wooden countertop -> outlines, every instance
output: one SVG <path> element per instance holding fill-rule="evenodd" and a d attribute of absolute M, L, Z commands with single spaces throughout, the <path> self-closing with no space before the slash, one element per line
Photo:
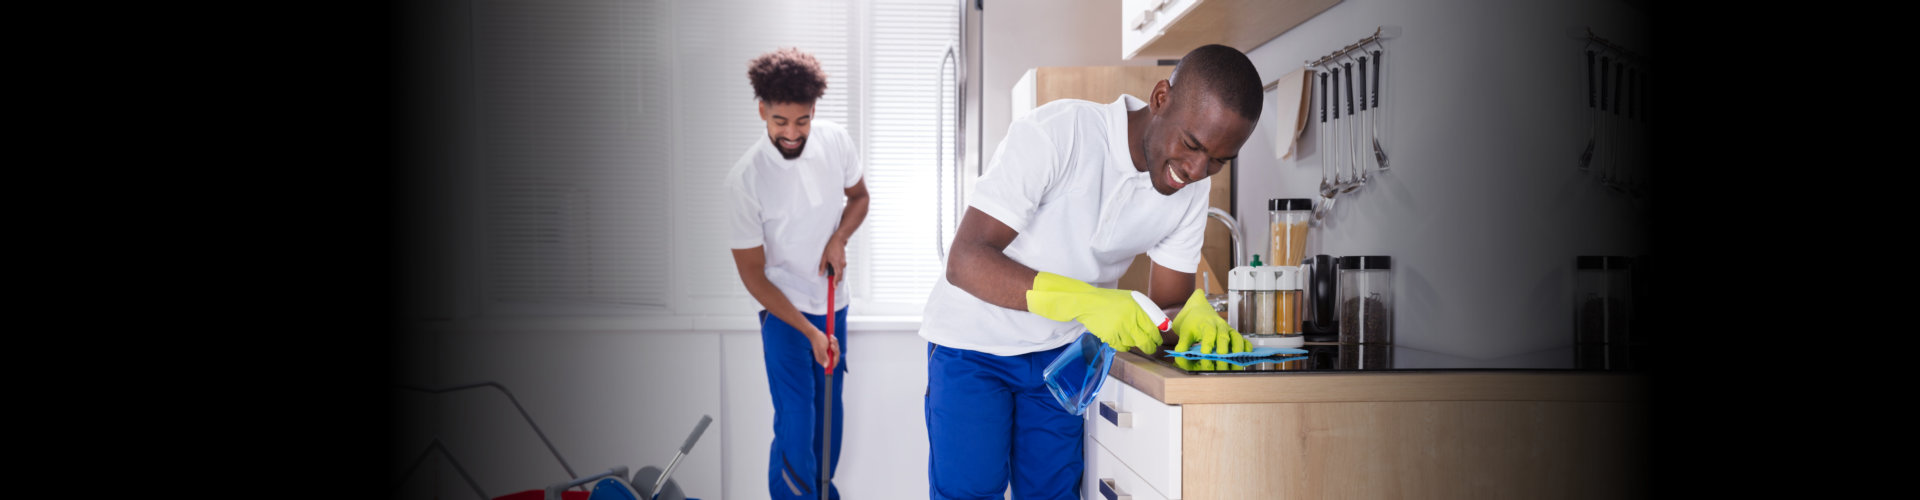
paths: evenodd
<path fill-rule="evenodd" d="M 1116 354 L 1109 375 L 1167 404 L 1431 401 L 1645 401 L 1645 374 L 1584 371 L 1456 370 L 1434 371 L 1330 372 L 1274 372 L 1197 375 L 1156 362 L 1135 351 Z"/>

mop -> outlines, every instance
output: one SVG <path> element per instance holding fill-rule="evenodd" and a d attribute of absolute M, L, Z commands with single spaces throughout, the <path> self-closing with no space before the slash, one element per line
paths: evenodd
<path fill-rule="evenodd" d="M 831 463 L 832 431 L 832 402 L 834 369 L 837 363 L 837 350 L 830 358 L 825 366 L 825 384 L 821 394 L 821 405 L 823 409 L 821 451 L 819 458 L 821 469 L 819 477 L 818 495 L 820 500 L 828 500 L 828 487 L 830 483 L 829 468 Z M 829 284 L 825 333 L 829 343 L 837 347 L 837 340 L 834 332 L 836 311 L 834 306 L 835 288 L 835 273 L 832 265 L 827 265 L 827 273 Z"/>

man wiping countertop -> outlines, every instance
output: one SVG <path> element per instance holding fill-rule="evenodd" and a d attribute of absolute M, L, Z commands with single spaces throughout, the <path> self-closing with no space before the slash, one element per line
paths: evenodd
<path fill-rule="evenodd" d="M 955 236 L 945 272 L 928 299 L 920 334 L 929 342 L 926 418 L 930 443 L 930 498 L 1000 498 L 1010 481 L 1016 498 L 1078 498 L 1082 469 L 1082 419 L 1060 408 L 1043 384 L 1042 369 L 1085 331 L 1118 350 L 1137 349 L 1154 356 L 1168 339 L 1182 351 L 1197 343 L 1207 353 L 1247 351 L 1247 342 L 1213 311 L 1193 282 L 1204 234 L 1210 177 L 1235 158 L 1255 127 L 1263 102 L 1259 74 L 1245 55 L 1231 47 L 1209 44 L 1183 56 L 1169 79 L 1157 83 L 1145 101 L 1127 94 L 1108 104 L 1069 99 L 1047 103 L 1012 124 L 977 184 Z M 1185 303 L 1173 321 L 1174 339 L 1164 338 L 1126 290 L 1110 289 L 1141 252 L 1152 260 L 1147 296 L 1161 308 Z"/>

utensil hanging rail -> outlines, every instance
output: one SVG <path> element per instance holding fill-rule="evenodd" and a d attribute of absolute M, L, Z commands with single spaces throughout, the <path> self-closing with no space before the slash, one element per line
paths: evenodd
<path fill-rule="evenodd" d="M 1372 35 L 1362 38 L 1358 42 L 1348 45 L 1314 61 L 1307 62 L 1304 66 L 1309 69 L 1316 68 L 1345 54 L 1375 42 L 1400 36 L 1402 29 L 1398 26 L 1379 26 Z M 1280 84 L 1278 79 L 1266 83 L 1263 87 L 1263 91 L 1272 91 Z"/>
<path fill-rule="evenodd" d="M 1598 44 L 1604 47 L 1609 51 L 1617 54 L 1626 56 L 1628 59 L 1641 60 L 1645 58 L 1635 52 L 1596 35 L 1589 26 L 1586 30 L 1586 37 L 1590 42 Z"/>

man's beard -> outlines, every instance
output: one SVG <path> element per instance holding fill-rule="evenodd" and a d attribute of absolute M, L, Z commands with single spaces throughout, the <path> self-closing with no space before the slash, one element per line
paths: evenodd
<path fill-rule="evenodd" d="M 808 138 L 807 136 L 803 136 L 798 139 L 799 146 L 792 149 L 783 148 L 780 144 L 780 140 L 770 135 L 769 137 L 776 149 L 786 160 L 793 160 L 801 155 L 806 145 Z"/>

